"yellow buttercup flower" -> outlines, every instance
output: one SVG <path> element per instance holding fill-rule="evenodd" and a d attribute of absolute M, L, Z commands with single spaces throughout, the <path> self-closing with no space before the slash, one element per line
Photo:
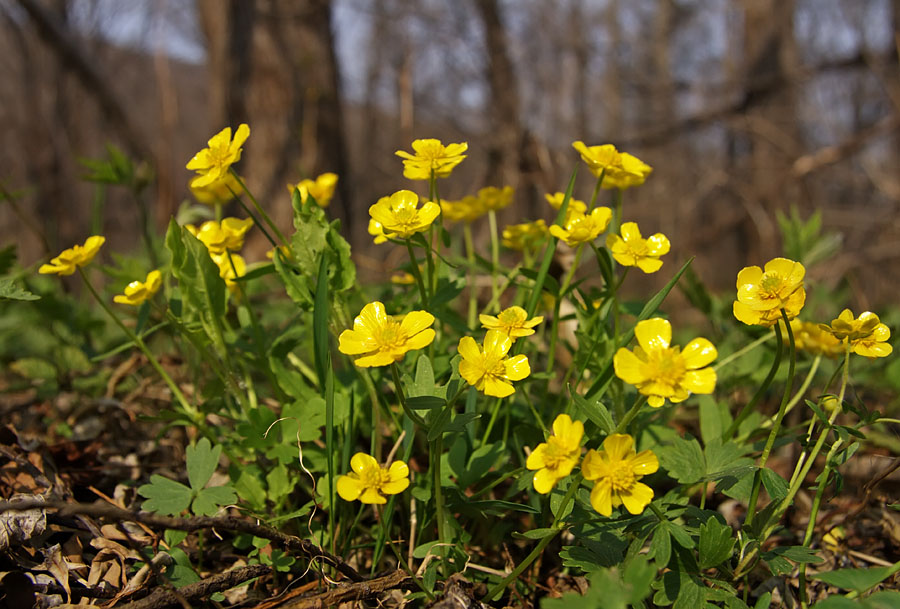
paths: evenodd
<path fill-rule="evenodd" d="M 48 263 L 41 265 L 37 271 L 41 274 L 57 274 L 62 276 L 74 274 L 78 267 L 82 267 L 90 263 L 99 251 L 105 241 L 105 237 L 101 236 L 90 236 L 83 245 L 76 245 L 71 248 L 65 250 L 55 257 Z"/>
<path fill-rule="evenodd" d="M 441 200 L 441 208 L 444 219 L 454 222 L 462 221 L 467 223 L 471 223 L 484 215 L 488 211 L 482 205 L 478 197 L 472 196 L 467 196 L 462 199 L 457 201 L 447 200 Z"/>
<path fill-rule="evenodd" d="M 300 194 L 301 202 L 305 203 L 311 195 L 318 205 L 323 208 L 329 205 L 334 195 L 338 178 L 336 173 L 326 172 L 316 177 L 315 180 L 309 179 L 305 179 L 294 185 L 287 186 L 292 193 L 294 189 L 299 190 Z"/>
<path fill-rule="evenodd" d="M 890 329 L 882 323 L 877 315 L 868 311 L 861 313 L 858 318 L 854 318 L 852 311 L 848 309 L 844 309 L 837 319 L 833 320 L 829 326 L 823 324 L 822 329 L 828 331 L 841 342 L 848 341 L 854 353 L 870 358 L 885 357 L 892 353 L 892 346 L 886 342 L 890 337 Z"/>
<path fill-rule="evenodd" d="M 801 263 L 784 258 L 776 258 L 766 263 L 764 270 L 757 266 L 744 267 L 737 275 L 737 299 L 733 305 L 733 313 L 737 319 L 748 325 L 762 325 L 771 328 L 781 317 L 780 309 L 784 308 L 789 320 L 797 316 L 804 305 L 806 293 L 803 287 L 805 269 Z"/>
<path fill-rule="evenodd" d="M 532 222 L 519 224 L 509 225 L 504 228 L 502 232 L 502 242 L 503 246 L 513 250 L 522 251 L 535 246 L 547 235 L 548 231 L 546 224 L 542 218 Z"/>
<path fill-rule="evenodd" d="M 219 275 L 224 280 L 227 287 L 233 294 L 237 293 L 238 287 L 236 281 L 237 278 L 243 276 L 246 272 L 246 263 L 242 256 L 232 252 L 229 259 L 229 254 L 211 255 L 212 259 L 219 269 Z"/>
<path fill-rule="evenodd" d="M 809 352 L 815 355 L 824 355 L 830 357 L 837 357 L 844 353 L 841 341 L 830 333 L 830 326 L 826 331 L 818 324 L 796 318 L 791 320 L 791 329 L 794 336 L 795 349 Z"/>
<path fill-rule="evenodd" d="M 529 319 L 526 311 L 522 307 L 516 306 L 512 306 L 500 312 L 497 317 L 483 314 L 478 317 L 483 327 L 489 330 L 497 330 L 507 335 L 514 341 L 518 338 L 532 335 L 536 331 L 532 329 L 543 321 L 543 317 L 539 316 Z"/>
<path fill-rule="evenodd" d="M 157 293 L 162 284 L 161 274 L 159 270 L 154 270 L 149 272 L 144 282 L 136 281 L 131 282 L 124 288 L 124 294 L 114 296 L 114 302 L 136 306 L 141 304 Z"/>
<path fill-rule="evenodd" d="M 250 130 L 248 124 L 241 124 L 236 131 L 233 140 L 231 128 L 227 127 L 208 140 L 208 147 L 201 150 L 187 163 L 186 168 L 197 172 L 199 176 L 192 184 L 196 187 L 202 187 L 210 184 L 224 177 L 229 171 L 230 166 L 241 159 L 242 146 L 249 136 Z"/>
<path fill-rule="evenodd" d="M 579 459 L 584 428 L 581 421 L 574 421 L 566 414 L 559 414 L 552 424 L 553 434 L 548 438 L 547 442 L 539 444 L 527 457 L 526 466 L 528 470 L 536 470 L 533 481 L 536 492 L 547 495 L 559 481 L 569 475 Z"/>
<path fill-rule="evenodd" d="M 618 152 L 614 146 L 609 144 L 600 146 L 587 146 L 581 141 L 577 141 L 572 144 L 579 153 L 593 175 L 599 178 L 602 173 L 604 177 L 601 186 L 606 189 L 613 188 L 624 189 L 642 184 L 652 171 L 652 167 L 630 154 Z"/>
<path fill-rule="evenodd" d="M 501 189 L 493 186 L 489 186 L 480 189 L 477 194 L 478 201 L 483 209 L 489 211 L 496 211 L 504 208 L 508 206 L 512 203 L 514 193 L 514 189 L 510 186 L 505 186 Z"/>
<path fill-rule="evenodd" d="M 196 176 L 191 179 L 189 183 L 189 187 L 195 199 L 200 203 L 210 205 L 225 204 L 231 201 L 235 195 L 239 195 L 243 192 L 243 188 L 236 178 L 231 172 L 227 172 L 219 179 L 205 185 L 198 186 L 198 181 L 202 180 L 204 176 Z"/>
<path fill-rule="evenodd" d="M 684 401 L 691 393 L 709 394 L 714 391 L 717 377 L 714 369 L 706 367 L 717 357 L 717 350 L 711 342 L 704 338 L 696 338 L 685 346 L 683 350 L 676 346 L 670 346 L 672 333 L 670 322 L 659 317 L 638 322 L 634 330 L 638 345 L 631 351 L 621 347 L 614 356 L 614 368 L 616 376 L 637 388 L 640 393 L 648 397 L 648 403 L 653 407 L 661 407 L 667 398 L 674 403 Z"/>
<path fill-rule="evenodd" d="M 564 227 L 555 224 L 549 227 L 550 234 L 563 241 L 571 247 L 592 242 L 606 229 L 611 219 L 612 213 L 609 207 L 597 207 L 588 214 L 575 212 L 567 215 Z"/>
<path fill-rule="evenodd" d="M 633 445 L 633 438 L 626 434 L 613 434 L 604 439 L 602 451 L 589 450 L 584 459 L 581 468 L 585 479 L 596 481 L 590 495 L 591 506 L 600 514 L 609 517 L 612 513 L 612 508 L 624 505 L 628 512 L 635 515 L 640 514 L 653 499 L 654 493 L 650 487 L 639 481 L 643 476 L 657 472 L 659 464 L 657 457 L 649 449 L 636 454 Z"/>
<path fill-rule="evenodd" d="M 413 154 L 403 151 L 396 151 L 395 154 L 403 159 L 404 169 L 404 177 L 413 180 L 431 180 L 432 174 L 436 178 L 443 178 L 449 176 L 453 169 L 466 158 L 467 143 L 455 143 L 445 146 L 437 139 L 418 139 L 412 142 Z"/>
<path fill-rule="evenodd" d="M 390 278 L 391 283 L 398 285 L 411 285 L 415 283 L 415 277 L 410 273 L 406 271 L 399 271 L 399 272 L 392 274 Z"/>
<path fill-rule="evenodd" d="M 409 238 L 415 233 L 427 230 L 440 213 L 440 206 L 431 201 L 425 202 L 421 208 L 418 207 L 419 196 L 415 193 L 407 190 L 399 190 L 389 197 L 383 197 L 375 204 L 369 208 L 371 219 L 380 224 L 384 238 Z M 372 224 L 368 232 L 372 233 Z M 380 242 L 376 234 L 376 243 Z"/>
<path fill-rule="evenodd" d="M 242 219 L 230 217 L 219 222 L 212 220 L 203 223 L 199 229 L 190 224 L 184 226 L 188 231 L 205 245 L 212 255 L 221 255 L 228 251 L 235 252 L 240 250 L 243 246 L 246 233 L 254 224 L 252 219 Z"/>
<path fill-rule="evenodd" d="M 620 230 L 621 236 L 613 234 L 608 235 L 606 240 L 607 246 L 616 261 L 624 266 L 636 266 L 645 273 L 652 273 L 658 271 L 663 263 L 659 258 L 669 252 L 670 243 L 667 237 L 661 233 L 657 233 L 646 239 L 643 239 L 637 224 L 633 222 L 627 222 L 622 225 Z"/>
<path fill-rule="evenodd" d="M 501 331 L 489 330 L 486 334 L 482 349 L 472 337 L 463 337 L 458 343 L 458 352 L 462 358 L 459 364 L 459 375 L 486 395 L 503 398 L 512 394 L 515 390 L 510 382 L 525 379 L 531 372 L 527 358 L 524 354 L 509 358 L 507 354 L 513 342 L 511 338 Z"/>
<path fill-rule="evenodd" d="M 565 193 L 561 192 L 557 192 L 553 194 L 545 193 L 545 198 L 552 207 L 558 211 L 561 207 L 565 197 Z M 567 208 L 567 212 L 571 213 L 575 212 L 585 214 L 587 210 L 587 206 L 583 201 L 571 198 Z"/>
<path fill-rule="evenodd" d="M 339 352 L 356 357 L 354 364 L 361 367 L 376 367 L 389 365 L 402 359 L 408 351 L 421 349 L 432 343 L 436 332 L 430 328 L 434 321 L 434 316 L 425 311 L 414 311 L 407 314 L 399 321 L 392 316 L 386 314 L 383 303 L 377 301 L 364 306 L 359 316 L 355 318 L 352 330 L 344 330 L 339 337 Z"/>
<path fill-rule="evenodd" d="M 349 474 L 339 476 L 336 482 L 336 489 L 341 498 L 347 501 L 353 501 L 358 500 L 366 504 L 386 504 L 385 495 L 392 495 L 402 493 L 409 485 L 409 468 L 403 461 L 395 461 L 388 467 L 381 467 L 373 457 L 359 451 L 351 459 L 350 464 L 351 470 Z"/>

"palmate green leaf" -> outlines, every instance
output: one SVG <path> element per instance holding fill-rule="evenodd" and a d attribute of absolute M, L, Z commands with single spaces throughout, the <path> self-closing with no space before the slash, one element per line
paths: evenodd
<path fill-rule="evenodd" d="M 649 549 L 649 556 L 655 559 L 658 564 L 662 566 L 668 565 L 671 555 L 671 544 L 670 525 L 668 521 L 662 521 L 655 527 Z"/>
<path fill-rule="evenodd" d="M 222 447 L 218 445 L 213 447 L 209 439 L 204 437 L 195 444 L 187 447 L 186 452 L 186 461 L 188 477 L 191 488 L 198 491 L 205 486 L 215 471 L 222 451 Z"/>
<path fill-rule="evenodd" d="M 842 589 L 864 592 L 878 584 L 898 571 L 900 563 L 890 566 L 866 568 L 852 568 L 842 569 L 821 573 L 811 576 L 812 578 Z"/>
<path fill-rule="evenodd" d="M 205 488 L 197 491 L 191 506 L 191 510 L 195 515 L 202 516 L 211 516 L 216 514 L 221 507 L 233 504 L 237 502 L 237 494 L 231 485 L 220 486 Z"/>
<path fill-rule="evenodd" d="M 700 526 L 699 547 L 699 563 L 701 569 L 717 566 L 731 557 L 735 541 L 731 527 L 721 522 L 715 517 L 711 517 Z"/>
<path fill-rule="evenodd" d="M 165 244 L 172 257 L 171 271 L 178 281 L 182 297 L 199 315 L 205 329 L 210 337 L 216 336 L 219 320 L 224 317 L 226 288 L 224 280 L 219 276 L 219 269 L 212 260 L 205 246 L 185 229 L 176 224 L 172 218 L 167 231 Z"/>
<path fill-rule="evenodd" d="M 789 491 L 789 486 L 787 481 L 774 471 L 768 468 L 763 468 L 761 472 L 761 478 L 764 486 L 771 499 L 776 502 L 779 502 L 785 498 Z"/>
<path fill-rule="evenodd" d="M 30 301 L 39 300 L 40 296 L 36 295 L 25 289 L 19 287 L 13 283 L 13 280 L 9 279 L 0 279 L 0 301 L 5 300 L 9 300 Z"/>
<path fill-rule="evenodd" d="M 684 438 L 676 437 L 671 444 L 654 449 L 662 467 L 668 471 L 670 475 L 682 484 L 692 484 L 701 480 L 706 474 L 706 461 L 699 442 L 687 434 Z"/>
<path fill-rule="evenodd" d="M 178 482 L 159 475 L 152 475 L 149 483 L 138 488 L 138 494 L 148 499 L 142 505 L 142 510 L 173 516 L 179 515 L 190 506 L 193 493 L 190 488 Z"/>

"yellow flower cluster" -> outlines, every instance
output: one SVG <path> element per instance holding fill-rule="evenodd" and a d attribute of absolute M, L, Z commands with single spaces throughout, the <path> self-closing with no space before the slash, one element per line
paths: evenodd
<path fill-rule="evenodd" d="M 816 355 L 823 355 L 829 357 L 837 357 L 843 353 L 843 347 L 840 340 L 830 333 L 830 326 L 827 331 L 818 324 L 796 318 L 790 321 L 795 343 L 795 348 Z"/>
<path fill-rule="evenodd" d="M 784 309 L 789 320 L 797 316 L 805 303 L 806 294 L 803 285 L 805 269 L 801 263 L 784 258 L 776 258 L 766 263 L 764 270 L 757 266 L 744 267 L 737 275 L 737 298 L 733 304 L 733 313 L 738 320 L 749 325 L 762 325 L 771 328 L 781 317 L 781 310 Z"/>
<path fill-rule="evenodd" d="M 250 135 L 250 130 L 247 124 L 241 124 L 236 131 L 232 140 L 232 129 L 227 127 L 208 140 L 208 147 L 201 150 L 187 163 L 186 168 L 196 172 L 200 175 L 192 181 L 192 187 L 197 188 L 205 187 L 225 177 L 229 172 L 230 166 L 240 160 L 243 145 Z"/>
<path fill-rule="evenodd" d="M 663 263 L 659 258 L 668 253 L 670 248 L 670 243 L 667 237 L 661 233 L 657 233 L 646 239 L 642 238 L 637 224 L 633 222 L 627 222 L 622 225 L 620 230 L 621 236 L 612 234 L 607 237 L 607 246 L 616 261 L 621 265 L 630 267 L 635 266 L 645 273 L 652 273 L 657 271 L 661 268 Z"/>
<path fill-rule="evenodd" d="M 514 190 L 511 186 L 497 187 L 490 186 L 479 189 L 476 196 L 466 196 L 459 200 L 442 200 L 441 208 L 446 219 L 450 221 L 471 223 L 491 211 L 497 211 L 510 205 L 513 200 Z"/>
<path fill-rule="evenodd" d="M 333 198 L 338 180 L 338 174 L 327 172 L 318 176 L 314 179 L 305 179 L 294 185 L 288 185 L 289 192 L 293 192 L 296 188 L 300 194 L 300 199 L 302 203 L 306 203 L 311 196 L 314 199 L 317 205 L 324 208 L 328 206 Z"/>
<path fill-rule="evenodd" d="M 602 188 L 606 189 L 617 188 L 622 190 L 643 184 L 646 179 L 652 171 L 652 167 L 630 154 L 617 151 L 614 145 L 588 146 L 581 141 L 577 141 L 572 144 L 579 153 L 593 175 L 597 177 L 603 176 Z"/>
<path fill-rule="evenodd" d="M 396 151 L 396 155 L 403 159 L 404 171 L 404 177 L 413 180 L 429 180 L 433 178 L 443 178 L 448 177 L 454 168 L 466 158 L 467 143 L 456 143 L 445 146 L 438 139 L 418 139 L 412 142 L 413 154 L 403 151 Z"/>
<path fill-rule="evenodd" d="M 532 222 L 510 225 L 506 226 L 502 232 L 502 242 L 503 246 L 516 251 L 523 251 L 535 247 L 548 233 L 548 227 L 542 218 Z"/>
<path fill-rule="evenodd" d="M 162 277 L 159 270 L 154 270 L 149 272 L 144 282 L 135 280 L 129 283 L 124 290 L 124 294 L 114 296 L 114 302 L 134 306 L 138 306 L 149 299 L 157 293 L 162 284 Z"/>
<path fill-rule="evenodd" d="M 382 243 L 391 238 L 397 238 L 408 239 L 416 233 L 426 231 L 440 214 L 440 206 L 430 201 L 425 202 L 421 208 L 418 207 L 419 198 L 417 194 L 408 190 L 399 190 L 389 197 L 383 197 L 376 203 L 369 208 L 371 219 L 369 225 L 369 233 L 375 236 L 375 243 Z"/>
<path fill-rule="evenodd" d="M 76 245 L 71 248 L 65 250 L 55 257 L 48 263 L 41 265 L 37 271 L 41 274 L 57 274 L 63 276 L 75 274 L 77 267 L 82 267 L 91 262 L 105 242 L 105 237 L 96 235 L 88 238 L 83 245 Z"/>
<path fill-rule="evenodd" d="M 563 241 L 571 247 L 592 242 L 608 227 L 613 212 L 607 207 L 597 207 L 589 213 L 584 213 L 576 211 L 567 214 L 564 226 L 554 225 L 550 226 L 549 231 L 551 235 Z"/>

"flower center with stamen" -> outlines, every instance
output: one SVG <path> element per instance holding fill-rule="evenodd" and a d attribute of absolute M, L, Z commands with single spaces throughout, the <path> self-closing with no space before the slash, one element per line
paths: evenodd
<path fill-rule="evenodd" d="M 497 320 L 503 325 L 512 328 L 519 328 L 524 320 L 520 318 L 516 311 L 512 309 L 507 309 L 500 313 Z"/>
<path fill-rule="evenodd" d="M 610 483 L 613 491 L 629 491 L 635 485 L 635 476 L 633 471 L 627 461 L 622 461 L 611 465 L 611 468 L 608 477 Z"/>
<path fill-rule="evenodd" d="M 379 349 L 385 350 L 399 348 L 405 344 L 406 336 L 402 330 L 400 324 L 392 319 L 388 319 L 385 323 L 379 330 L 375 336 Z"/>
<path fill-rule="evenodd" d="M 679 385 L 683 378 L 686 370 L 684 359 L 681 355 L 679 346 L 665 349 L 655 350 L 648 353 L 647 370 L 647 376 L 654 381 L 672 387 Z"/>
<path fill-rule="evenodd" d="M 363 471 L 361 475 L 361 480 L 367 488 L 380 489 L 385 483 L 389 481 L 389 476 L 387 471 L 380 467 L 373 467 Z"/>
<path fill-rule="evenodd" d="M 775 274 L 765 273 L 760 280 L 759 285 L 759 295 L 764 299 L 776 299 L 781 298 L 780 292 L 784 289 L 784 279 L 779 275 Z"/>
<path fill-rule="evenodd" d="M 545 467 L 552 470 L 557 469 L 566 462 L 570 460 L 568 448 L 554 435 L 547 439 L 546 448 L 544 453 Z"/>

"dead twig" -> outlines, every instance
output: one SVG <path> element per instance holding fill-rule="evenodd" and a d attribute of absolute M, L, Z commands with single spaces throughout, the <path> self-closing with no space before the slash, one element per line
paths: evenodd
<path fill-rule="evenodd" d="M 268 526 L 251 522 L 232 516 L 199 516 L 183 518 L 163 516 L 146 512 L 136 512 L 101 503 L 88 504 L 49 500 L 45 502 L 34 500 L 25 500 L 14 502 L 0 502 L 0 513 L 8 511 L 21 511 L 31 509 L 52 509 L 62 516 L 69 516 L 78 514 L 121 521 L 131 521 L 154 527 L 188 531 L 207 529 L 226 530 L 249 534 L 275 542 L 290 550 L 302 553 L 313 559 L 320 559 L 332 565 L 342 574 L 353 581 L 360 582 L 365 580 L 352 566 L 309 541 L 292 535 L 288 535 Z"/>
<path fill-rule="evenodd" d="M 188 602 L 205 598 L 214 593 L 224 591 L 247 581 L 267 574 L 271 572 L 271 567 L 258 564 L 242 567 L 210 577 L 201 581 L 181 587 L 176 591 L 169 588 L 158 588 L 148 596 L 140 600 L 118 606 L 119 609 L 161 609 L 168 606 L 180 604 L 183 600 Z"/>
<path fill-rule="evenodd" d="M 334 607 L 347 602 L 365 600 L 370 600 L 382 593 L 394 589 L 407 588 L 413 586 L 413 580 L 405 571 L 397 570 L 391 574 L 371 580 L 344 585 L 313 596 L 294 599 L 277 606 L 277 609 L 323 609 L 327 607 Z"/>

